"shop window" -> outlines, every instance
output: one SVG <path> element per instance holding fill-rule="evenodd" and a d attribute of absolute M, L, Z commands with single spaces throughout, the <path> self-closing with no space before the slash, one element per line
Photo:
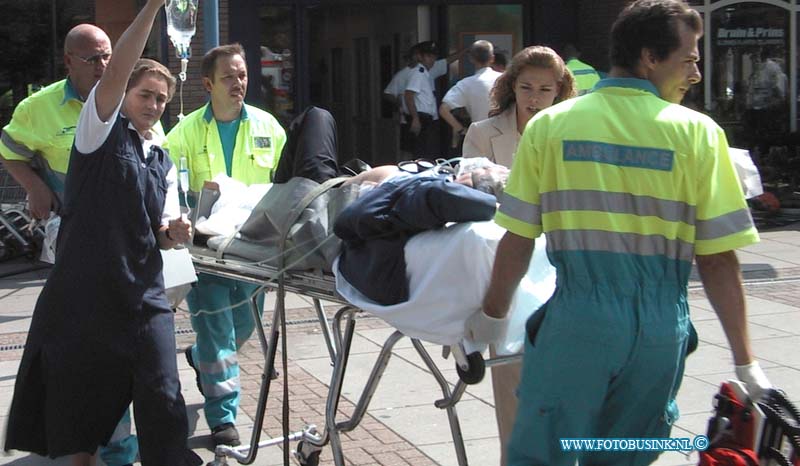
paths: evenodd
<path fill-rule="evenodd" d="M 787 9 L 767 4 L 747 2 L 720 8 L 713 12 L 711 18 L 711 35 L 712 55 L 711 80 L 711 113 L 723 124 L 728 123 L 741 128 L 735 135 L 736 143 L 749 145 L 757 141 L 750 140 L 754 137 L 766 138 L 784 134 L 788 131 L 789 99 L 788 84 L 789 42 L 789 13 Z"/>
<path fill-rule="evenodd" d="M 292 7 L 267 6 L 260 9 L 261 29 L 261 84 L 267 110 L 284 123 L 289 123 L 294 113 L 294 53 L 295 49 L 294 38 L 294 11 Z"/>
<path fill-rule="evenodd" d="M 523 29 L 522 22 L 522 6 L 518 4 L 503 4 L 499 5 L 453 5 L 448 7 L 448 14 L 449 26 L 448 33 L 449 55 L 469 47 L 474 41 L 483 39 L 492 42 L 495 47 L 495 53 L 503 53 L 509 61 L 512 56 L 522 48 Z M 450 68 L 449 79 L 453 83 L 464 77 L 472 74 L 474 69 L 469 61 L 465 59 L 454 63 Z"/>

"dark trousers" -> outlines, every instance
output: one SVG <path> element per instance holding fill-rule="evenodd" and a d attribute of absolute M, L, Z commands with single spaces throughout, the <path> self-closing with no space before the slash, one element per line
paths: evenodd
<path fill-rule="evenodd" d="M 434 120 L 431 114 L 418 112 L 421 126 L 419 134 L 415 135 L 410 131 L 410 117 L 406 117 L 407 123 L 401 124 L 401 149 L 411 153 L 416 158 L 425 158 L 434 159 L 441 156 L 438 144 L 438 120 Z"/>
<path fill-rule="evenodd" d="M 140 346 L 135 356 L 132 397 L 135 418 L 139 440 L 142 465 L 200 465 L 203 461 L 187 448 L 185 443 L 188 436 L 188 423 L 185 403 L 182 395 L 175 355 L 176 347 L 174 336 L 174 318 L 171 311 L 156 310 L 149 319 L 145 319 L 140 330 Z M 145 305 L 141 313 L 147 315 L 151 310 Z"/>
<path fill-rule="evenodd" d="M 337 135 L 336 124 L 331 114 L 327 111 L 317 107 L 311 106 L 293 120 L 287 133 L 287 141 L 284 147 L 272 181 L 276 183 L 285 183 L 291 178 L 297 176 L 307 178 L 320 183 L 339 175 L 339 169 L 337 161 Z"/>

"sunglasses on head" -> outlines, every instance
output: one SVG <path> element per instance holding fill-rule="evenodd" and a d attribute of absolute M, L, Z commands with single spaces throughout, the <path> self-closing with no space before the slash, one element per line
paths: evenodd
<path fill-rule="evenodd" d="M 437 159 L 433 161 L 426 159 L 416 159 L 418 160 L 402 161 L 398 163 L 398 167 L 401 171 L 412 174 L 416 174 L 431 170 L 438 174 L 454 175 L 455 173 L 454 168 L 444 159 Z"/>

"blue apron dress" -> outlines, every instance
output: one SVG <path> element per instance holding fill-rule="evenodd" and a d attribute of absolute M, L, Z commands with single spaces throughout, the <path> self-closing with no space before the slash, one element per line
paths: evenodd
<path fill-rule="evenodd" d="M 10 412 L 5 448 L 30 451 L 43 456 L 57 457 L 80 452 L 94 453 L 99 445 L 106 444 L 129 404 L 133 400 L 142 465 L 200 465 L 203 461 L 187 448 L 188 422 L 177 371 L 174 317 L 166 300 L 162 275 L 162 262 L 156 238 L 167 192 L 166 175 L 172 165 L 165 151 L 155 146 L 145 158 L 139 136 L 119 115 L 105 143 L 93 154 L 81 154 L 73 147 L 66 181 L 63 211 L 55 264 L 37 302 L 17 379 Z"/>

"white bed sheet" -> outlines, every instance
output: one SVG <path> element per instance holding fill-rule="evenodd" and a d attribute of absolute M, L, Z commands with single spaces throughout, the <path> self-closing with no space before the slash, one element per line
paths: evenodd
<path fill-rule="evenodd" d="M 202 217 L 198 219 L 195 228 L 197 232 L 211 236 L 220 236 L 221 240 L 236 233 L 241 226 L 250 216 L 254 208 L 268 191 L 273 184 L 255 184 L 248 186 L 241 182 L 230 177 L 223 173 L 216 176 L 212 181 L 218 184 L 220 195 L 212 207 L 211 213 L 208 218 Z"/>
<path fill-rule="evenodd" d="M 411 237 L 405 248 L 405 255 L 409 285 L 409 301 L 388 306 L 375 303 L 349 284 L 338 271 L 338 259 L 333 266 L 337 290 L 349 303 L 381 318 L 408 336 L 443 345 L 456 344 L 464 339 L 465 322 L 473 313 L 478 312 L 489 282 L 497 245 L 506 231 L 491 221 L 455 224 L 443 229 L 424 232 Z M 497 346 L 498 354 L 514 354 L 522 350 L 524 341 L 524 323 L 551 296 L 555 287 L 555 270 L 547 259 L 545 240 L 543 236 L 536 240 L 536 247 L 528 271 L 515 295 L 509 315 L 509 327 L 505 340 Z M 476 347 L 467 341 L 467 346 Z"/>

